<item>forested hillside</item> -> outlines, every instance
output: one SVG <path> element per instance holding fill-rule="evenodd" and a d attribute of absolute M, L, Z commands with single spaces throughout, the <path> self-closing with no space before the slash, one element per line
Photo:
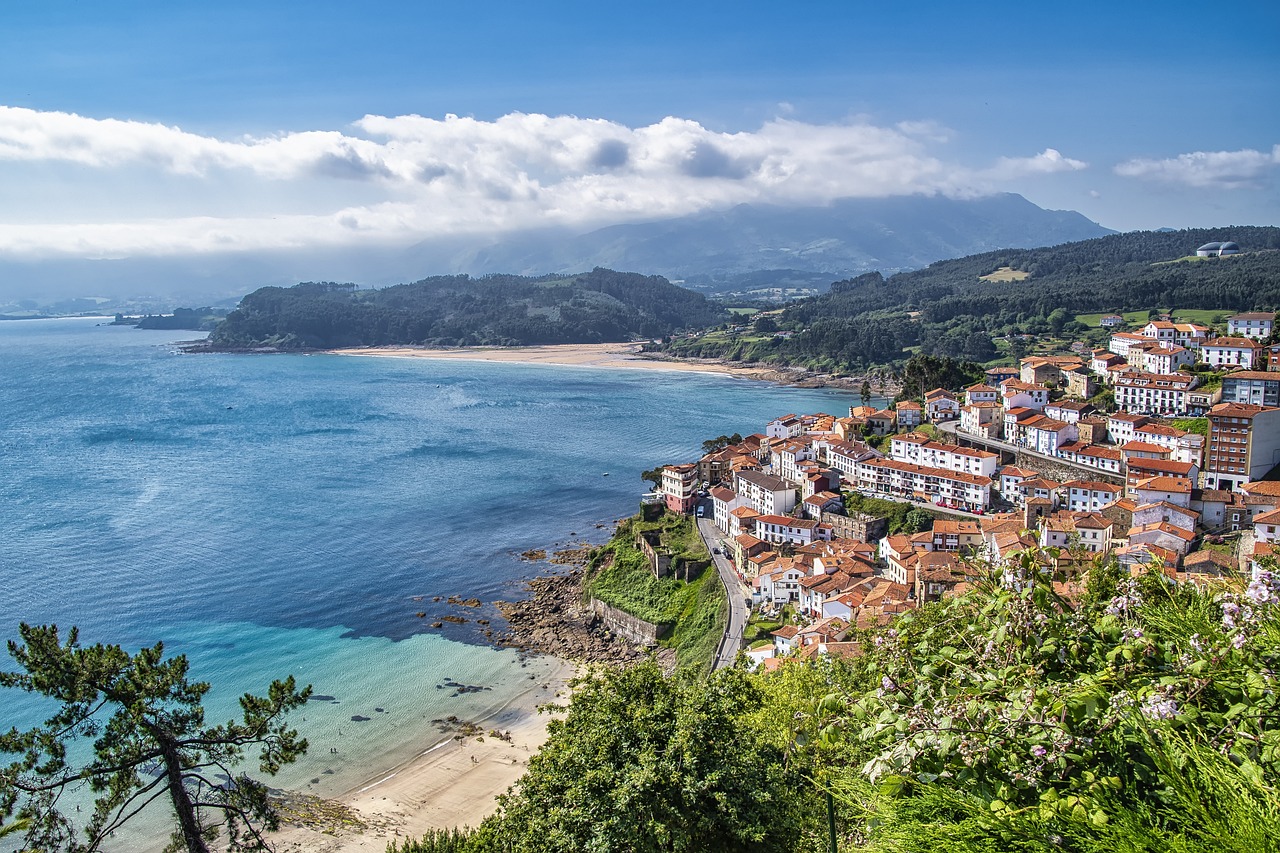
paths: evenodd
<path fill-rule="evenodd" d="M 305 283 L 288 288 L 266 287 L 249 294 L 209 336 L 212 348 L 270 347 L 293 349 L 416 344 L 432 346 L 505 345 L 612 342 L 665 336 L 682 329 L 715 325 L 726 315 L 702 296 L 669 283 L 665 278 L 597 269 L 582 275 L 530 277 L 497 275 L 474 278 L 467 276 L 441 276 L 378 290 L 359 290 L 351 284 Z"/>
<path fill-rule="evenodd" d="M 799 365 L 828 370 L 856 370 L 906 359 L 908 346 L 930 354 L 984 361 L 997 355 L 992 338 L 1012 334 L 1061 333 L 1078 313 L 1158 309 L 1274 310 L 1280 302 L 1280 227 L 1241 227 L 1163 232 L 1134 232 L 1039 249 L 998 251 L 935 263 L 921 270 L 884 277 L 875 272 L 833 284 L 831 293 L 798 301 L 770 321 L 767 335 L 716 334 L 675 342 L 667 349 L 677 355 Z M 1225 239 L 1237 240 L 1246 254 L 1223 258 L 1187 259 L 1201 243 Z M 984 280 L 1000 269 L 1017 281 Z M 774 337 L 774 329 L 794 335 Z"/>

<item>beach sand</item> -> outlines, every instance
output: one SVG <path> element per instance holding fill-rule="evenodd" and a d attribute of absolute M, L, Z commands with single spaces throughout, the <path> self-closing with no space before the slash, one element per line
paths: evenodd
<path fill-rule="evenodd" d="M 640 354 L 641 344 L 608 343 L 604 344 L 575 344 L 515 347 L 471 347 L 451 349 L 434 349 L 418 347 L 372 347 L 337 349 L 329 352 L 342 355 L 384 357 L 404 357 L 542 365 L 552 365 L 620 369 L 650 369 L 725 374 L 757 379 L 773 379 L 777 371 L 772 369 L 740 367 L 713 361 L 679 361 L 647 357 Z"/>
<path fill-rule="evenodd" d="M 537 712 L 537 705 L 546 701 L 547 693 L 531 690 L 499 713 L 507 720 L 513 711 L 521 712 L 518 721 L 501 724 L 501 730 L 511 735 L 510 742 L 488 735 L 495 725 L 489 720 L 473 720 L 483 732 L 460 740 L 450 738 L 425 748 L 423 752 L 399 766 L 382 772 L 337 797 L 337 801 L 353 811 L 365 828 L 320 830 L 292 826 L 270 836 L 277 853 L 383 853 L 390 841 L 417 838 L 432 828 L 475 827 L 496 808 L 496 798 L 518 780 L 528 762 L 546 740 L 550 714 Z M 568 683 L 575 671 L 574 665 L 563 661 L 549 684 L 556 704 L 568 704 Z"/>

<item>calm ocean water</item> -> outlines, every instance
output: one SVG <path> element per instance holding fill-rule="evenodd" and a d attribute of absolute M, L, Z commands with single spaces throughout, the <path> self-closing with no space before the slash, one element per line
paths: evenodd
<path fill-rule="evenodd" d="M 0 637 L 14 637 L 18 621 L 79 625 L 83 641 L 139 646 L 160 641 L 192 658 L 193 676 L 214 682 L 213 706 L 229 711 L 238 695 L 288 672 L 341 702 L 308 705 L 304 726 L 314 746 L 296 779 L 331 770 L 313 789 L 329 794 L 427 744 L 432 717 L 483 713 L 538 682 L 539 664 L 485 646 L 472 623 L 432 632 L 426 624 L 452 610 L 432 597 L 512 598 L 536 568 L 516 559 L 520 551 L 584 538 L 603 541 L 609 523 L 635 511 L 644 468 L 694 457 L 702 440 L 723 433 L 758 431 L 775 415 L 793 411 L 844 412 L 856 394 L 794 389 L 704 374 L 326 356 L 182 355 L 173 343 L 194 337 L 191 332 L 148 332 L 78 320 L 0 322 Z M 0 693 L 0 726 L 30 723 L 31 705 Z M 459 697 L 435 686 L 447 678 L 493 689 Z"/>

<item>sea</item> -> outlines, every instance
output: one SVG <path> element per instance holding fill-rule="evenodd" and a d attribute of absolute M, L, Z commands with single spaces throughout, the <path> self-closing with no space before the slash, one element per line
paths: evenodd
<path fill-rule="evenodd" d="M 209 720 L 226 720 L 237 711 L 237 698 L 289 673 L 320 695 L 291 717 L 311 742 L 311 751 L 272 783 L 328 797 L 353 789 L 442 740 L 440 718 L 494 718 L 547 686 L 551 662 L 493 646 L 478 619 L 498 620 L 492 601 L 521 597 L 527 580 L 550 567 L 521 560 L 522 551 L 606 540 L 616 521 L 637 511 L 643 469 L 697 458 L 703 440 L 723 434 L 760 432 L 771 418 L 790 412 L 845 413 L 857 396 L 847 391 L 800 389 L 716 374 L 310 354 L 184 354 L 179 345 L 201 334 L 111 326 L 106 318 L 0 321 L 0 638 L 15 639 L 21 622 L 77 627 L 82 644 L 116 643 L 132 651 L 158 642 L 189 659 L 191 678 L 210 682 Z M 22 694 L 0 690 L 0 730 L 36 724 L 50 708 Z M 484 601 L 478 609 L 448 603 L 449 596 Z"/>

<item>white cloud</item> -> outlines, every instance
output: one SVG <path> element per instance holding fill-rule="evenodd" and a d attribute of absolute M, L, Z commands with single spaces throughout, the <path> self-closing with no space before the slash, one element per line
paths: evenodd
<path fill-rule="evenodd" d="M 1042 153 L 1033 156 L 1019 158 L 1001 157 L 991 169 L 984 170 L 981 174 L 993 180 L 1008 180 L 1021 177 L 1083 170 L 1087 168 L 1088 163 L 1063 156 L 1057 149 L 1047 148 Z"/>
<path fill-rule="evenodd" d="M 1170 159 L 1133 159 L 1117 165 L 1114 170 L 1117 175 L 1202 188 L 1255 188 L 1263 186 L 1269 173 L 1280 164 L 1280 145 L 1275 145 L 1269 153 L 1250 149 L 1231 151 L 1185 153 Z"/>
<path fill-rule="evenodd" d="M 0 183 L 10 173 L 18 181 L 24 164 L 40 163 L 42 175 L 73 171 L 86 197 L 109 197 L 123 172 L 136 179 L 136 192 L 119 200 L 117 213 L 85 222 L 32 222 L 20 207 L 0 203 L 0 253 L 33 255 L 60 254 L 100 257 L 352 244 L 374 240 L 404 242 L 451 234 L 492 233 L 549 224 L 587 228 L 630 219 L 673 216 L 746 202 L 819 204 L 838 198 L 914 194 L 979 195 L 1019 177 L 1085 168 L 1051 148 L 1031 158 L 1001 158 L 991 168 L 975 170 L 948 164 L 930 151 L 947 140 L 947 130 L 927 120 L 880 128 L 864 117 L 825 126 L 777 117 L 753 131 L 724 133 L 676 116 L 636 129 L 603 119 L 513 113 L 488 122 L 469 117 L 365 116 L 343 131 L 321 130 L 223 140 L 160 124 L 0 107 Z M 225 209 L 241 188 L 245 199 L 239 208 Z M 173 213 L 176 197 L 185 213 Z"/>

